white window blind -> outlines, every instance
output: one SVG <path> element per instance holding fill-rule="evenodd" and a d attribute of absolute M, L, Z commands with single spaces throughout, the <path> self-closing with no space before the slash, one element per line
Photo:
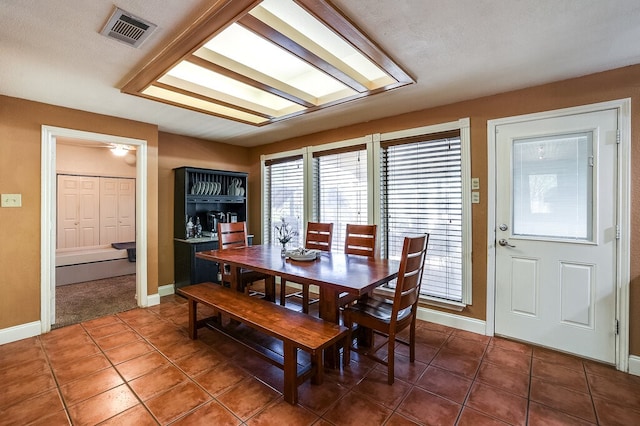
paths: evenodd
<path fill-rule="evenodd" d="M 304 169 L 302 156 L 298 156 L 266 161 L 264 169 L 265 201 L 264 233 L 263 242 L 271 244 L 279 244 L 276 234 L 275 226 L 281 224 L 283 218 L 298 234 L 288 243 L 288 247 L 298 247 L 302 245 L 303 241 L 304 218 L 303 214 L 304 196 Z"/>
<path fill-rule="evenodd" d="M 354 146 L 350 151 L 332 152 L 321 152 L 314 154 L 314 180 L 313 217 L 320 222 L 334 223 L 333 234 L 332 250 L 340 252 L 344 250 L 346 224 L 366 224 L 368 219 L 367 204 L 367 152 L 364 146 Z"/>
<path fill-rule="evenodd" d="M 382 145 L 381 156 L 381 206 L 382 210 L 381 243 L 382 255 L 394 259 L 399 259 L 404 237 L 428 233 L 430 236 L 421 289 L 421 295 L 462 303 L 462 170 L 461 143 L 459 131 L 436 135 L 428 135 L 387 142 Z"/>

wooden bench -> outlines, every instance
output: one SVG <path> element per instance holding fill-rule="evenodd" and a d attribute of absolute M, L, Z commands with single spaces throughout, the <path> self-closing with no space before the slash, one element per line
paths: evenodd
<path fill-rule="evenodd" d="M 297 386 L 311 376 L 311 384 L 321 384 L 323 380 L 323 350 L 345 337 L 347 332 L 345 327 L 283 307 L 268 301 L 251 297 L 239 292 L 211 283 L 203 283 L 180 288 L 177 293 L 189 299 L 189 334 L 191 339 L 197 339 L 197 329 L 206 326 L 229 335 L 257 352 L 271 362 L 284 370 L 284 399 L 291 404 L 297 404 Z M 204 320 L 197 320 L 197 306 L 198 302 L 212 308 L 219 313 L 279 340 L 283 342 L 283 363 L 279 362 L 256 347 L 255 342 L 245 341 L 223 327 L 220 315 Z M 311 366 L 298 371 L 297 349 L 309 352 L 311 359 Z"/>

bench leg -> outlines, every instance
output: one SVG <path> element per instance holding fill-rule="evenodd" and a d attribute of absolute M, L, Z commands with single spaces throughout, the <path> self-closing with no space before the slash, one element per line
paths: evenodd
<path fill-rule="evenodd" d="M 297 348 L 288 342 L 284 342 L 284 398 L 288 403 L 296 405 L 297 401 Z"/>
<path fill-rule="evenodd" d="M 188 300 L 189 308 L 189 337 L 193 340 L 197 340 L 197 301 L 190 299 Z"/>

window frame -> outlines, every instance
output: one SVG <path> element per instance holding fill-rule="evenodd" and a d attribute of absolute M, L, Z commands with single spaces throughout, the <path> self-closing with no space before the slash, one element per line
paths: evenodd
<path fill-rule="evenodd" d="M 381 200 L 382 181 L 380 183 L 382 167 L 381 163 L 383 146 L 386 142 L 407 138 L 425 136 L 453 131 L 460 131 L 461 159 L 462 203 L 462 290 L 462 298 L 461 302 L 423 295 L 419 296 L 422 303 L 460 311 L 466 306 L 472 304 L 472 264 L 471 259 L 472 243 L 471 188 L 470 162 L 471 158 L 470 151 L 470 121 L 467 117 L 456 121 L 373 135 L 376 141 L 377 153 L 376 176 L 377 180 L 375 198 Z M 376 222 L 380 227 L 383 222 L 381 216 L 381 207 L 379 204 L 376 209 Z"/>
<path fill-rule="evenodd" d="M 315 186 L 316 158 L 341 152 L 366 151 L 367 160 L 366 164 L 367 182 L 367 196 L 366 201 L 367 215 L 365 223 L 372 223 L 374 219 L 372 212 L 373 202 L 371 194 L 374 189 L 370 178 L 373 169 L 371 166 L 371 155 L 373 155 L 373 145 L 371 135 L 367 136 L 330 143 L 319 146 L 312 146 L 308 148 L 309 157 L 307 170 L 309 174 L 308 177 L 308 191 L 310 208 L 308 221 L 322 221 L 317 212 L 317 189 Z M 333 246 L 335 250 L 342 250 L 343 243 L 334 241 Z M 334 235 L 339 235 L 340 233 L 334 225 Z M 379 245 L 376 246 L 376 254 L 379 254 Z"/>
<path fill-rule="evenodd" d="M 261 156 L 262 202 L 262 227 L 264 236 L 266 226 L 264 222 L 266 205 L 265 161 L 303 155 L 304 190 L 303 225 L 306 233 L 306 222 L 318 220 L 314 213 L 314 182 L 313 157 L 325 152 L 347 149 L 365 144 L 367 152 L 367 221 L 380 227 L 382 223 L 381 212 L 381 161 L 382 145 L 390 140 L 459 130 L 461 143 L 462 209 L 462 302 L 451 301 L 422 295 L 419 299 L 421 303 L 459 311 L 472 304 L 472 231 L 470 119 L 463 118 L 455 121 L 383 133 L 375 133 L 356 138 L 314 146 L 309 146 L 294 150 Z M 376 255 L 380 255 L 381 244 L 377 244 Z"/>
<path fill-rule="evenodd" d="M 263 244 L 277 244 L 271 240 L 271 229 L 266 222 L 267 212 L 271 208 L 265 201 L 271 197 L 266 195 L 269 189 L 267 186 L 268 182 L 265 178 L 265 174 L 267 169 L 267 162 L 272 161 L 284 160 L 288 158 L 293 158 L 302 156 L 303 172 L 303 180 L 306 181 L 307 165 L 307 160 L 308 154 L 306 148 L 265 155 L 261 155 L 261 222 L 262 236 L 261 240 Z M 301 221 L 301 235 L 306 234 L 307 212 L 307 188 L 305 182 L 303 182 L 303 203 Z"/>

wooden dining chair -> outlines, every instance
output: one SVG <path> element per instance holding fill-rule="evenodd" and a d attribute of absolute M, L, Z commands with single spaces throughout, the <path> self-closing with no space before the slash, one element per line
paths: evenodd
<path fill-rule="evenodd" d="M 349 365 L 351 349 L 386 366 L 388 370 L 388 384 L 394 384 L 394 353 L 396 341 L 409 345 L 410 351 L 410 363 L 415 361 L 415 338 L 416 316 L 429 234 L 417 237 L 405 237 L 393 300 L 376 297 L 363 299 L 343 310 L 344 325 L 349 328 L 349 336 L 345 347 L 343 363 Z M 353 347 L 353 332 L 355 323 L 360 327 L 364 327 L 386 337 L 377 347 L 372 339 L 369 347 Z M 410 330 L 408 343 L 397 338 L 397 334 L 408 326 Z M 379 357 L 375 353 L 383 347 L 387 342 L 387 361 Z"/>
<path fill-rule="evenodd" d="M 223 250 L 248 246 L 248 238 L 246 222 L 226 222 L 224 223 L 218 223 L 217 232 L 218 230 L 218 249 Z M 265 296 L 265 293 L 250 290 L 251 285 L 256 281 L 265 280 L 265 292 L 267 283 L 270 277 L 266 274 L 242 268 L 240 272 L 239 281 L 238 285 L 241 290 L 250 295 L 260 295 Z M 229 264 L 221 265 L 222 283 L 227 283 L 231 284 L 231 272 Z"/>
<path fill-rule="evenodd" d="M 373 258 L 376 254 L 377 229 L 377 225 L 369 225 L 347 224 L 346 229 L 344 252 L 346 254 L 351 254 L 365 256 Z M 344 306 L 354 302 L 358 297 L 348 293 L 342 293 L 339 297 L 339 302 L 340 306 Z"/>
<path fill-rule="evenodd" d="M 346 224 L 346 231 L 344 252 L 347 254 L 353 254 L 371 257 L 375 257 L 375 253 L 377 237 L 377 225 L 368 225 Z"/>
<path fill-rule="evenodd" d="M 329 252 L 331 251 L 333 230 L 333 223 L 328 223 L 308 222 L 305 240 L 305 248 Z M 283 307 L 287 298 L 294 297 L 302 298 L 302 308 L 304 313 L 309 313 L 309 305 L 319 302 L 319 299 L 310 299 L 310 288 L 309 284 L 302 284 L 302 290 L 288 295 L 286 293 L 286 280 L 281 278 L 280 297 L 280 303 Z"/>

